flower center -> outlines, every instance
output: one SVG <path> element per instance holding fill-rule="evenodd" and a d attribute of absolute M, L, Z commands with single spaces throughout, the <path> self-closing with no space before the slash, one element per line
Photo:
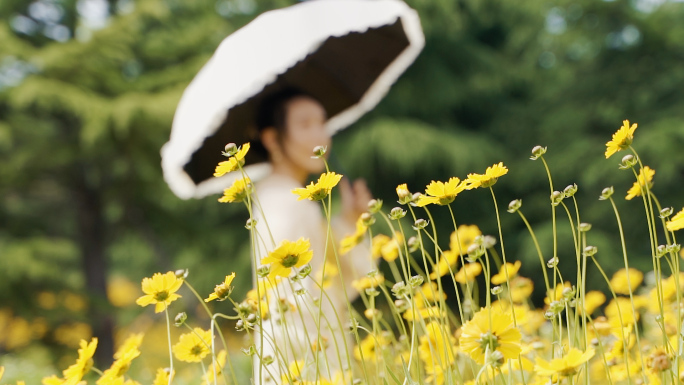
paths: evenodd
<path fill-rule="evenodd" d="M 299 257 L 300 256 L 296 255 L 289 254 L 283 258 L 281 263 L 283 267 L 288 268 L 290 268 L 294 266 L 298 263 Z"/>
<path fill-rule="evenodd" d="M 156 293 L 155 296 L 155 300 L 159 302 L 162 302 L 169 298 L 169 294 L 168 291 L 164 290 L 166 291 L 161 291 Z"/>
<path fill-rule="evenodd" d="M 196 345 L 192 347 L 190 351 L 190 354 L 194 356 L 200 356 L 203 350 L 203 349 L 201 345 Z"/>
<path fill-rule="evenodd" d="M 498 341 L 498 337 L 490 331 L 480 334 L 480 339 L 478 340 L 480 347 L 483 352 L 489 347 L 489 351 L 492 352 L 496 350 L 500 345 Z"/>

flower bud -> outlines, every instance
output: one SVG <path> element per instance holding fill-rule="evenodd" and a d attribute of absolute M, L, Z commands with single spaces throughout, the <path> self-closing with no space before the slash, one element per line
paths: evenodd
<path fill-rule="evenodd" d="M 312 272 L 312 268 L 310 264 L 305 264 L 307 265 L 302 266 L 298 272 L 297 275 L 300 279 L 302 279 L 306 277 Z"/>
<path fill-rule="evenodd" d="M 313 158 L 320 158 L 324 156 L 327 151 L 327 147 L 325 146 L 316 146 L 315 148 L 314 146 L 313 152 L 314 156 L 311 157 Z"/>
<path fill-rule="evenodd" d="M 488 235 L 486 235 L 482 237 L 482 239 L 481 244 L 483 248 L 487 249 L 491 248 L 495 246 L 497 242 L 497 240 L 494 236 Z"/>
<path fill-rule="evenodd" d="M 558 206 L 562 201 L 564 197 L 562 193 L 558 191 L 553 191 L 553 192 L 551 195 L 551 202 L 553 206 Z"/>
<path fill-rule="evenodd" d="M 379 319 L 383 318 L 382 317 L 382 313 L 380 310 L 376 309 L 366 309 L 364 312 L 365 317 L 370 320 Z"/>
<path fill-rule="evenodd" d="M 597 247 L 593 246 L 588 246 L 584 248 L 583 254 L 585 257 L 594 256 L 597 252 L 598 251 Z"/>
<path fill-rule="evenodd" d="M 390 211 L 389 217 L 393 220 L 397 220 L 402 218 L 406 215 L 406 211 L 402 209 L 399 207 L 395 207 Z"/>
<path fill-rule="evenodd" d="M 409 238 L 407 242 L 408 248 L 411 253 L 417 250 L 420 246 L 420 242 L 418 238 L 414 236 L 413 236 Z"/>
<path fill-rule="evenodd" d="M 588 232 L 592 227 L 593 226 L 589 223 L 586 223 L 582 222 L 578 227 L 580 232 Z"/>
<path fill-rule="evenodd" d="M 559 262 L 559 261 L 558 257 L 553 257 L 547 261 L 547 267 L 549 268 L 553 268 L 557 266 Z"/>
<path fill-rule="evenodd" d="M 372 226 L 375 222 L 375 217 L 369 213 L 367 212 L 365 212 L 361 214 L 360 219 L 364 226 L 368 227 Z"/>
<path fill-rule="evenodd" d="M 244 330 L 244 321 L 241 319 L 236 322 L 235 330 L 240 331 Z M 252 355 L 250 354 L 248 354 L 243 350 L 244 353 L 248 355 Z"/>
<path fill-rule="evenodd" d="M 619 166 L 620 169 L 629 169 L 635 166 L 638 160 L 633 155 L 629 154 L 623 157 Z"/>
<path fill-rule="evenodd" d="M 503 292 L 503 288 L 500 286 L 494 286 L 491 290 L 492 295 L 498 295 L 502 293 Z"/>
<path fill-rule="evenodd" d="M 238 151 L 238 146 L 234 143 L 228 143 L 224 148 L 224 152 L 222 152 L 222 155 L 226 157 L 230 157 L 235 155 Z"/>
<path fill-rule="evenodd" d="M 252 345 L 247 348 L 242 348 L 241 351 L 247 356 L 253 356 L 255 353 L 256 355 L 256 349 L 254 345 Z"/>
<path fill-rule="evenodd" d="M 257 220 L 251 218 L 246 221 L 245 229 L 251 230 L 255 228 L 257 224 Z"/>
<path fill-rule="evenodd" d="M 659 258 L 660 258 L 667 254 L 668 250 L 667 251 L 667 246 L 663 245 L 659 245 L 656 250 L 656 257 Z"/>
<path fill-rule="evenodd" d="M 400 282 L 395 283 L 392 288 L 391 290 L 396 297 L 398 298 L 402 298 L 406 296 L 410 293 L 410 289 L 407 287 L 403 281 L 398 281 Z"/>
<path fill-rule="evenodd" d="M 428 221 L 427 221 L 424 219 L 417 219 L 414 224 L 413 229 L 418 231 L 419 230 L 423 229 L 428 226 Z"/>
<path fill-rule="evenodd" d="M 668 251 L 674 253 L 678 253 L 681 249 L 681 245 L 679 244 L 673 243 L 672 245 L 668 245 Z"/>
<path fill-rule="evenodd" d="M 518 211 L 522 204 L 522 203 L 521 199 L 516 199 L 512 201 L 511 201 L 508 206 L 508 210 L 506 210 L 510 213 L 514 213 Z"/>
<path fill-rule="evenodd" d="M 567 185 L 566 187 L 563 192 L 563 193 L 566 198 L 573 197 L 576 193 L 578 191 L 578 187 L 577 184 Z"/>
<path fill-rule="evenodd" d="M 668 208 L 663 208 L 660 212 L 660 218 L 665 219 L 669 217 L 673 214 L 673 210 L 674 211 L 672 207 L 666 207 Z"/>
<path fill-rule="evenodd" d="M 403 204 L 401 205 L 406 204 L 412 201 L 412 195 L 408 189 L 407 188 L 406 184 L 402 184 L 398 186 L 397 185 L 396 191 L 399 199 L 398 203 Z"/>
<path fill-rule="evenodd" d="M 562 297 L 567 301 L 573 299 L 575 295 L 576 291 L 574 287 L 567 287 L 562 290 Z"/>
<path fill-rule="evenodd" d="M 265 365 L 269 365 L 274 362 L 274 357 L 271 355 L 267 355 L 262 358 L 262 363 Z"/>
<path fill-rule="evenodd" d="M 382 207 L 383 201 L 380 199 L 371 199 L 368 203 L 368 208 L 370 213 L 373 214 L 377 213 Z"/>
<path fill-rule="evenodd" d="M 424 280 L 424 278 L 423 277 L 419 275 L 414 275 L 416 276 L 412 276 L 409 280 L 409 283 L 411 287 L 415 288 L 423 284 Z"/>
<path fill-rule="evenodd" d="M 360 326 L 358 320 L 355 319 L 357 318 L 351 317 L 349 322 L 348 327 L 350 331 L 355 331 Z"/>
<path fill-rule="evenodd" d="M 551 311 L 549 310 L 544 313 L 544 318 L 548 320 L 553 320 L 555 318 L 555 314 Z"/>
<path fill-rule="evenodd" d="M 255 314 L 251 314 L 246 317 L 247 322 L 252 323 L 256 322 L 257 318 Z"/>
<path fill-rule="evenodd" d="M 174 319 L 174 325 L 177 327 L 179 327 L 183 325 L 187 319 L 187 314 L 184 312 L 179 312 Z"/>
<path fill-rule="evenodd" d="M 418 193 L 414 193 L 411 197 L 410 202 L 413 206 L 415 206 L 415 202 L 419 200 L 418 199 L 423 195 L 421 193 L 417 192 Z"/>
<path fill-rule="evenodd" d="M 379 295 L 380 293 L 376 288 L 372 287 L 370 288 L 366 288 L 365 290 L 365 294 L 370 297 L 375 297 Z"/>
<path fill-rule="evenodd" d="M 176 278 L 183 279 L 183 280 L 186 279 L 189 273 L 188 269 L 179 269 L 181 270 L 176 270 L 174 274 L 175 274 Z"/>
<path fill-rule="evenodd" d="M 257 273 L 258 277 L 262 278 L 266 278 L 269 275 L 270 271 L 270 266 L 262 266 L 257 269 Z"/>
<path fill-rule="evenodd" d="M 480 245 L 476 243 L 472 243 L 468 248 L 467 251 L 468 257 L 467 259 L 471 262 L 473 262 L 479 259 L 484 253 L 485 249 Z"/>
<path fill-rule="evenodd" d="M 545 154 L 547 150 L 547 147 L 543 147 L 538 145 L 532 148 L 532 157 L 529 158 L 532 160 L 537 160 L 537 159 Z"/>
<path fill-rule="evenodd" d="M 307 292 L 308 291 L 304 288 L 300 289 L 299 289 L 295 291 L 295 294 L 299 296 L 305 295 Z"/>
<path fill-rule="evenodd" d="M 549 311 L 550 311 L 556 315 L 561 313 L 564 310 L 565 306 L 561 301 L 552 301 L 549 305 Z"/>
<path fill-rule="evenodd" d="M 397 312 L 402 313 L 410 308 L 410 306 L 408 302 L 406 300 L 402 299 L 398 299 L 394 301 L 394 305 L 395 305 Z"/>
<path fill-rule="evenodd" d="M 612 196 L 614 192 L 614 188 L 612 186 L 603 189 L 600 197 L 599 200 L 607 200 Z"/>
<path fill-rule="evenodd" d="M 365 275 L 370 278 L 375 278 L 379 273 L 380 272 L 376 269 L 374 269 L 370 271 Z"/>

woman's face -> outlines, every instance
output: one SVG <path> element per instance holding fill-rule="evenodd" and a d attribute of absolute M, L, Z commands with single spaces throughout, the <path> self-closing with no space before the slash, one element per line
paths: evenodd
<path fill-rule="evenodd" d="M 285 134 L 281 141 L 282 148 L 287 159 L 296 167 L 310 174 L 322 172 L 325 168 L 323 160 L 312 158 L 314 146 L 325 146 L 329 148 L 331 143 L 331 137 L 326 128 L 326 111 L 318 101 L 308 97 L 302 96 L 293 99 L 287 103 L 286 124 Z"/>

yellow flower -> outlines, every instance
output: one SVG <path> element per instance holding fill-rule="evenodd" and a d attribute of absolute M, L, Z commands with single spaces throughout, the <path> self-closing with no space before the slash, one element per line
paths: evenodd
<path fill-rule="evenodd" d="M 227 161 L 222 161 L 216 166 L 214 176 L 217 177 L 223 176 L 225 174 L 239 169 L 245 163 L 244 159 L 250 147 L 250 143 L 246 143 L 241 146 L 239 150 L 235 155 L 230 157 Z"/>
<path fill-rule="evenodd" d="M 434 303 L 443 300 L 447 299 L 446 293 L 442 290 L 440 291 L 437 283 L 433 282 L 428 282 L 423 284 L 418 292 L 421 298 L 419 298 L 417 304 L 421 303 L 423 301 L 430 303 Z"/>
<path fill-rule="evenodd" d="M 209 367 L 207 371 L 203 376 L 202 384 L 214 384 L 214 376 L 218 379 L 222 378 L 223 369 L 226 363 L 227 357 L 227 353 L 225 350 L 221 350 L 216 357 L 216 361 Z"/>
<path fill-rule="evenodd" d="M 550 362 L 544 360 L 538 357 L 536 359 L 535 371 L 539 375 L 549 377 L 555 375 L 566 377 L 577 373 L 577 369 L 592 358 L 595 352 L 592 348 L 589 348 L 584 352 L 572 347 L 569 352 L 564 356 L 560 358 L 554 359 Z"/>
<path fill-rule="evenodd" d="M 299 188 L 292 190 L 293 193 L 299 196 L 298 200 L 308 199 L 314 201 L 318 201 L 322 200 L 328 196 L 332 189 L 334 187 L 338 184 L 342 177 L 342 175 L 331 172 L 326 172 L 321 175 L 315 184 L 312 182 L 304 188 Z"/>
<path fill-rule="evenodd" d="M 146 295 L 139 297 L 136 301 L 137 304 L 144 307 L 151 304 L 155 304 L 155 314 L 165 310 L 170 303 L 181 297 L 181 296 L 174 293 L 182 287 L 183 280 L 176 277 L 175 272 L 168 272 L 165 274 L 155 273 L 152 278 L 145 277 L 142 282 L 142 290 Z"/>
<path fill-rule="evenodd" d="M 209 302 L 215 299 L 222 301 L 228 298 L 231 293 L 233 288 L 231 285 L 232 282 L 235 277 L 235 272 L 232 272 L 231 275 L 227 275 L 224 282 L 220 284 L 215 286 L 214 292 L 210 294 L 208 298 L 204 299 L 205 302 Z"/>
<path fill-rule="evenodd" d="M 605 294 L 600 291 L 588 291 L 584 297 L 584 308 L 587 315 L 591 315 L 595 310 L 597 308 L 603 304 L 606 300 Z"/>
<path fill-rule="evenodd" d="M 96 381 L 97 385 L 118 385 L 124 383 L 124 376 L 130 367 L 132 360 L 139 356 L 141 352 L 134 346 L 132 349 L 127 351 L 116 360 L 112 364 L 110 368 L 104 371 L 103 375 Z"/>
<path fill-rule="evenodd" d="M 89 343 L 82 339 L 78 351 L 78 357 L 75 363 L 67 368 L 62 373 L 64 376 L 64 384 L 75 385 L 82 381 L 81 380 L 90 370 L 93 366 L 93 356 L 97 347 L 97 338 L 93 338 Z"/>
<path fill-rule="evenodd" d="M 630 189 L 629 189 L 625 198 L 626 200 L 630 200 L 634 198 L 642 195 L 642 188 L 645 192 L 647 185 L 650 190 L 653 185 L 653 178 L 656 171 L 647 166 L 640 170 L 638 175 L 637 180 Z"/>
<path fill-rule="evenodd" d="M 357 280 L 353 280 L 351 284 L 357 291 L 362 292 L 366 289 L 373 287 L 373 288 L 378 286 L 384 283 L 385 279 L 383 273 L 378 273 L 371 277 L 365 276 Z"/>
<path fill-rule="evenodd" d="M 459 225 L 457 231 L 452 232 L 450 239 L 450 247 L 452 251 L 461 255 L 465 255 L 467 253 L 467 249 L 472 245 L 477 237 L 482 235 L 481 231 L 477 225 Z"/>
<path fill-rule="evenodd" d="M 292 379 L 295 384 L 299 384 L 302 378 L 303 370 L 305 366 L 305 360 L 295 360 L 290 363 L 288 367 L 289 378 L 287 374 L 281 374 L 282 383 L 285 384 L 289 382 L 289 379 Z"/>
<path fill-rule="evenodd" d="M 322 288 L 325 289 L 329 288 L 333 283 L 332 279 L 340 274 L 336 264 L 329 262 L 325 262 L 324 266 L 326 271 L 321 270 L 316 273 L 316 281 L 319 282 Z"/>
<path fill-rule="evenodd" d="M 157 371 L 152 385 L 168 385 L 171 379 L 172 381 L 173 378 L 175 373 L 170 373 L 170 369 L 159 368 Z"/>
<path fill-rule="evenodd" d="M 356 359 L 365 362 L 369 362 L 376 363 L 382 356 L 383 348 L 391 343 L 391 339 L 383 334 L 376 336 L 370 334 L 361 341 L 360 345 L 355 348 L 353 354 Z"/>
<path fill-rule="evenodd" d="M 606 315 L 607 316 L 612 327 L 623 327 L 628 326 L 638 321 L 639 313 L 634 314 L 632 310 L 632 305 L 629 298 L 623 297 L 617 297 L 617 300 L 614 299 L 610 301 L 604 310 Z M 634 317 L 636 314 L 636 320 Z"/>
<path fill-rule="evenodd" d="M 426 368 L 433 366 L 438 366 L 445 368 L 451 365 L 455 360 L 456 344 L 456 340 L 446 327 L 442 327 L 439 322 L 431 321 L 426 326 L 426 334 L 420 337 L 420 344 L 418 349 L 420 358 L 425 364 Z"/>
<path fill-rule="evenodd" d="M 673 232 L 681 229 L 684 228 L 684 207 L 683 209 L 673 216 L 666 224 L 667 230 Z"/>
<path fill-rule="evenodd" d="M 343 238 L 340 243 L 340 250 L 339 248 L 340 255 L 344 255 L 348 253 L 352 249 L 362 241 L 368 228 L 364 223 L 361 216 L 357 220 L 355 225 L 356 227 L 354 234 L 349 235 Z"/>
<path fill-rule="evenodd" d="M 473 316 L 473 318 L 464 324 L 461 330 L 460 343 L 461 350 L 465 352 L 479 364 L 483 364 L 485 360 L 485 353 L 488 349 L 489 353 L 496 351 L 501 353 L 505 359 L 517 358 L 521 351 L 521 340 L 522 336 L 520 330 L 514 327 L 513 321 L 510 314 L 502 312 L 499 308 L 495 308 L 489 309 L 483 308 Z"/>
<path fill-rule="evenodd" d="M 440 318 L 444 315 L 444 312 L 440 312 L 439 306 L 424 307 L 424 304 L 418 305 L 421 302 L 417 302 L 415 308 L 410 308 L 403 313 L 403 318 L 408 321 L 414 321 L 415 319 Z"/>
<path fill-rule="evenodd" d="M 556 288 L 551 290 L 547 290 L 547 295 L 544 299 L 545 304 L 549 305 L 552 302 L 561 300 L 563 297 L 563 291 L 566 289 L 571 289 L 571 284 L 567 281 L 562 284 L 557 282 Z"/>
<path fill-rule="evenodd" d="M 394 237 L 389 240 L 388 242 L 384 243 L 380 249 L 380 253 L 383 259 L 389 262 L 394 261 L 399 255 L 399 249 L 403 244 L 404 240 L 401 232 L 395 232 Z"/>
<path fill-rule="evenodd" d="M 454 201 L 455 197 L 461 192 L 466 189 L 466 183 L 458 178 L 456 177 L 452 177 L 446 183 L 439 181 L 433 181 L 426 187 L 425 194 L 420 196 L 416 204 L 417 206 L 422 207 L 431 204 L 446 205 Z"/>
<path fill-rule="evenodd" d="M 121 345 L 115 353 L 113 357 L 114 359 L 118 359 L 131 350 L 136 350 L 141 346 L 144 335 L 142 332 L 138 334 L 131 334 Z"/>
<path fill-rule="evenodd" d="M 521 262 L 516 260 L 515 264 L 508 263 L 508 262 L 504 264 L 498 274 L 491 277 L 491 283 L 495 285 L 499 285 L 507 282 L 507 275 L 509 281 L 516 276 L 521 266 Z"/>
<path fill-rule="evenodd" d="M 396 187 L 396 192 L 398 196 L 399 200 L 398 202 L 401 204 L 405 204 L 411 201 L 412 199 L 412 195 L 408 189 L 406 182 L 405 184 L 401 184 Z"/>
<path fill-rule="evenodd" d="M 607 160 L 611 156 L 617 152 L 628 148 L 631 144 L 633 140 L 633 135 L 638 125 L 635 123 L 630 126 L 629 120 L 623 120 L 623 126 L 614 133 L 612 137 L 612 140 L 606 143 L 606 148 L 605 155 Z"/>
<path fill-rule="evenodd" d="M 468 174 L 468 178 L 466 180 L 467 185 L 466 189 L 470 190 L 471 189 L 480 187 L 485 188 L 493 186 L 497 182 L 498 178 L 508 173 L 508 170 L 506 166 L 505 167 L 501 161 L 499 163 L 489 167 L 486 169 L 485 174 L 478 174 L 474 173 Z"/>
<path fill-rule="evenodd" d="M 511 281 L 510 292 L 511 296 L 514 303 L 521 303 L 525 301 L 532 294 L 534 286 L 533 282 L 530 279 L 522 277 L 516 277 Z"/>
<path fill-rule="evenodd" d="M 458 256 L 453 250 L 447 250 L 442 253 L 442 257 L 440 259 L 434 272 L 430 273 L 430 279 L 434 280 L 445 275 L 450 272 L 450 267 L 453 268 L 457 264 L 458 260 Z"/>
<path fill-rule="evenodd" d="M 200 328 L 194 328 L 192 332 L 181 335 L 177 344 L 173 346 L 172 350 L 177 359 L 186 362 L 201 362 L 204 357 L 211 353 L 211 345 L 212 337 L 211 333 Z"/>
<path fill-rule="evenodd" d="M 251 180 L 247 177 L 235 180 L 231 187 L 225 189 L 222 197 L 217 200 L 220 202 L 225 203 L 240 202 L 247 198 L 247 197 L 252 191 L 252 187 Z"/>
<path fill-rule="evenodd" d="M 4 374 L 5 369 L 4 366 L 0 366 L 0 380 L 1 380 Z"/>
<path fill-rule="evenodd" d="M 262 264 L 271 264 L 270 269 L 269 277 L 274 277 L 279 276 L 287 278 L 291 273 L 293 267 L 300 268 L 309 262 L 313 256 L 313 251 L 310 250 L 310 240 L 301 238 L 295 242 L 291 242 L 287 240 L 283 240 L 280 245 L 261 261 Z"/>
<path fill-rule="evenodd" d="M 482 267 L 479 263 L 475 262 L 473 263 L 469 263 L 462 267 L 455 275 L 455 280 L 461 284 L 465 284 L 470 281 L 474 280 L 482 271 Z"/>
<path fill-rule="evenodd" d="M 613 276 L 610 281 L 610 285 L 616 293 L 621 294 L 628 295 L 631 289 L 632 293 L 639 285 L 643 279 L 643 273 L 636 269 L 630 267 L 628 271 L 623 268 L 616 272 Z M 629 274 L 629 281 L 628 276 L 627 271 Z"/>

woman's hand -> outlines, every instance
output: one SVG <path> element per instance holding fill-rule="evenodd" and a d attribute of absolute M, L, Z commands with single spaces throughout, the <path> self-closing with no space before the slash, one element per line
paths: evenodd
<path fill-rule="evenodd" d="M 347 223 L 353 227 L 360 215 L 368 210 L 368 202 L 373 198 L 364 179 L 358 179 L 351 183 L 348 178 L 344 177 L 340 182 L 341 208 L 342 208 L 341 217 Z"/>

